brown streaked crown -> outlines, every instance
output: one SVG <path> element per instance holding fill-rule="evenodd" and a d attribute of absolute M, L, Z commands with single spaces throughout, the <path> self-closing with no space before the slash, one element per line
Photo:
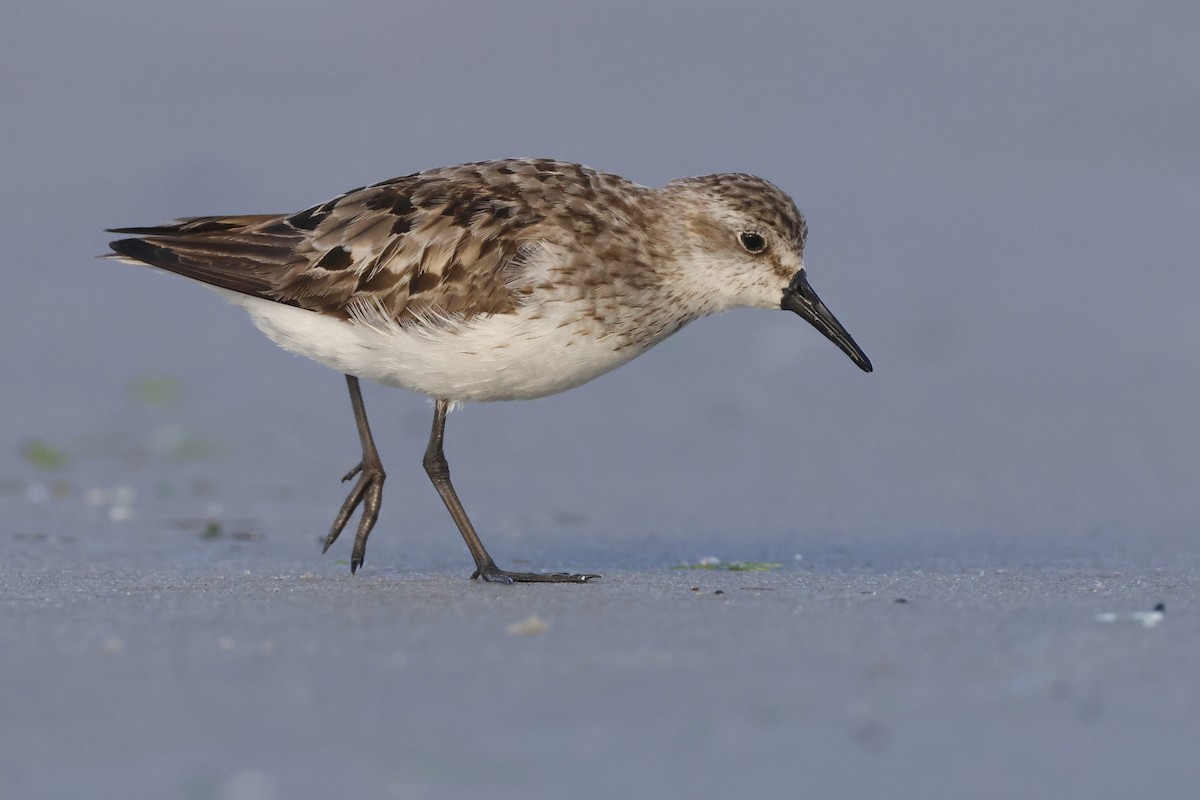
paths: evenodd
<path fill-rule="evenodd" d="M 741 173 L 721 173 L 710 175 L 679 179 L 668 185 L 688 185 L 702 188 L 707 193 L 721 200 L 726 207 L 750 220 L 756 220 L 778 232 L 799 252 L 803 251 L 808 232 L 806 220 L 788 194 L 771 182 L 757 176 Z"/>

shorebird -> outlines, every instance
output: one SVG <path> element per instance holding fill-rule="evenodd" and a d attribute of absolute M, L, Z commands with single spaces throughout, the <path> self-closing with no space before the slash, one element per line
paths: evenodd
<path fill-rule="evenodd" d="M 811 288 L 802 258 L 808 226 L 789 195 L 764 179 L 740 173 L 677 179 L 655 189 L 573 163 L 544 159 L 509 159 L 438 168 L 358 188 L 294 214 L 190 217 L 159 226 L 110 229 L 128 237 L 111 242 L 112 258 L 156 267 L 209 285 L 248 311 L 255 325 L 279 346 L 345 373 L 363 454 L 342 480 L 357 479 L 324 540 L 326 552 L 362 506 L 349 566 L 354 573 L 363 563 L 367 540 L 379 516 L 385 473 L 364 411 L 359 378 L 424 394 L 434 401 L 433 425 L 422 463 L 475 559 L 474 578 L 497 582 L 587 582 L 596 574 L 510 572 L 499 568 L 480 540 L 453 487 L 443 449 L 446 414 L 454 404 L 476 401 L 530 399 L 574 388 L 631 360 L 693 320 L 740 306 L 788 310 L 804 318 L 868 373 L 870 360 Z"/>

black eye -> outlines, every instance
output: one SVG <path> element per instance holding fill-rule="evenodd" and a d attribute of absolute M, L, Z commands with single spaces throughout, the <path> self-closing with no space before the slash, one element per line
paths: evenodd
<path fill-rule="evenodd" d="M 766 248 L 766 240 L 761 234 L 750 231 L 739 233 L 739 242 L 746 251 L 752 254 L 758 254 L 763 252 Z"/>

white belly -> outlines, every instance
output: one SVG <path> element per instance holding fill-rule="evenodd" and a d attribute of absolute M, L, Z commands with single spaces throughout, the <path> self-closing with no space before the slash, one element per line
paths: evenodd
<path fill-rule="evenodd" d="M 586 328 L 586 323 L 564 325 L 552 316 L 534 319 L 526 313 L 476 317 L 470 321 L 431 326 L 398 324 L 384 319 L 341 320 L 310 311 L 220 289 L 220 293 L 249 312 L 254 324 L 279 346 L 344 373 L 429 396 L 458 402 L 536 398 L 576 387 L 628 361 L 643 351 L 635 346 L 618 347 L 619 338 Z"/>

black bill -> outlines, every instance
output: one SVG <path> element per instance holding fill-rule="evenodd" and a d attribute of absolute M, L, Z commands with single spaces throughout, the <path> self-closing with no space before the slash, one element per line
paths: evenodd
<path fill-rule="evenodd" d="M 788 287 L 784 290 L 780 308 L 795 312 L 810 323 L 844 352 L 865 372 L 871 372 L 873 368 L 870 360 L 820 299 L 808 283 L 805 272 L 802 268 L 796 273 Z"/>

